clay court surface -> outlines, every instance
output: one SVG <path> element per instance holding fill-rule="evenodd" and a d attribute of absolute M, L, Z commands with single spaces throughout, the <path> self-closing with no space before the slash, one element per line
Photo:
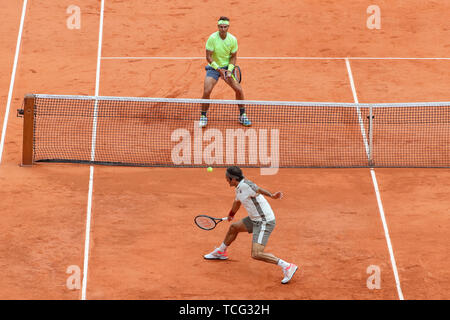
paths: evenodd
<path fill-rule="evenodd" d="M 450 169 L 374 169 L 396 265 L 392 262 L 370 169 L 282 169 L 274 176 L 260 175 L 259 169 L 244 169 L 245 176 L 266 189 L 285 192 L 282 200 L 269 200 L 277 217 L 277 226 L 265 250 L 302 267 L 289 285 L 281 286 L 282 273 L 279 267 L 253 260 L 250 256 L 251 237 L 242 233 L 229 249 L 229 261 L 205 261 L 202 256 L 221 244 L 227 228 L 227 221 L 208 233 L 193 225 L 193 216 L 204 213 L 221 217 L 228 213 L 235 194 L 224 179 L 225 169 L 216 168 L 211 174 L 202 168 L 142 168 L 93 166 L 93 189 L 91 203 L 89 198 L 90 166 L 73 164 L 38 164 L 28 168 L 21 167 L 23 119 L 15 117 L 26 93 L 94 95 L 96 91 L 103 96 L 201 98 L 205 71 L 204 46 L 208 36 L 215 31 L 217 18 L 222 14 L 231 18 L 230 32 L 239 39 L 238 61 L 244 73 L 243 88 L 247 100 L 355 102 L 355 93 L 359 102 L 421 102 L 450 101 L 450 23 L 446 14 L 450 9 L 448 1 L 313 1 L 233 1 L 225 7 L 222 1 L 181 1 L 105 0 L 100 75 L 96 85 L 101 0 L 53 0 L 49 1 L 28 1 L 0 169 L 0 299 L 82 299 L 82 289 L 69 290 L 66 285 L 68 266 L 84 266 L 88 203 L 92 204 L 90 220 L 88 274 L 85 284 L 86 299 L 400 299 L 400 293 L 404 299 L 450 299 L 450 214 Z M 3 127 L 22 11 L 23 0 L 13 0 L 4 2 L 0 46 L 0 123 Z M 377 4 L 381 10 L 381 29 L 369 30 L 366 25 L 368 5 Z M 70 4 L 81 8 L 81 29 L 69 30 L 66 24 Z M 380 289 L 368 289 L 368 266 L 378 266 L 382 272 Z M 234 99 L 233 91 L 220 81 L 213 92 L 213 99 Z M 352 91 L 345 57 L 350 65 L 356 92 Z M 247 214 L 242 207 L 236 217 L 241 218 Z"/>

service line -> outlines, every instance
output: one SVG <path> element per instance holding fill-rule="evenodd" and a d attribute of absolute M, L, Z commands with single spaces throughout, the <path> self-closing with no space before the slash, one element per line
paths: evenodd
<path fill-rule="evenodd" d="M 412 60 L 450 60 L 450 58 L 442 57 L 280 57 L 262 56 L 257 57 L 238 57 L 238 59 L 245 60 L 348 60 Z M 137 57 L 139 56 L 118 56 L 114 57 L 102 57 L 101 60 L 206 60 L 206 57 L 195 56 L 177 57 L 151 56 Z"/>

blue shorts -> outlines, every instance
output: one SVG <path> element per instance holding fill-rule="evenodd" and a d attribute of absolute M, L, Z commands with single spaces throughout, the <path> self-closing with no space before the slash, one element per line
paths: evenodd
<path fill-rule="evenodd" d="M 205 68 L 206 72 L 206 76 L 208 77 L 212 77 L 213 78 L 217 81 L 218 80 L 220 76 L 220 72 L 211 67 L 212 66 L 207 65 Z M 218 69 L 222 69 L 227 70 L 227 67 L 222 67 Z"/>

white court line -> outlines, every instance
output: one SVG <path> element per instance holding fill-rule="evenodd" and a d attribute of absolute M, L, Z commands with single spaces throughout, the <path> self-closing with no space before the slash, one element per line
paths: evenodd
<path fill-rule="evenodd" d="M 367 156 L 369 157 L 370 150 L 367 138 L 365 131 L 364 125 L 361 114 L 360 107 L 356 106 L 359 122 L 363 140 L 366 151 Z M 348 59 L 345 59 L 347 69 L 350 82 L 353 95 L 353 96 L 355 103 L 359 103 L 357 96 L 351 69 L 350 64 Z"/>
<path fill-rule="evenodd" d="M 20 51 L 21 41 L 26 12 L 27 4 L 28 0 L 24 0 L 23 5 L 20 24 L 17 41 L 14 61 L 12 73 L 10 83 L 5 114 L 5 118 L 4 118 L 1 138 L 0 145 L 0 164 L 1 164 L 7 128 L 11 102 L 12 98 L 18 61 Z"/>
<path fill-rule="evenodd" d="M 345 59 L 352 60 L 450 60 L 450 58 L 442 57 L 265 57 L 261 56 L 259 57 L 238 57 L 238 59 L 247 60 L 347 60 Z M 136 57 L 129 57 L 124 56 L 120 57 L 103 57 L 100 59 L 107 60 L 206 60 L 205 56 L 201 57 L 194 56 L 190 57 L 168 57 L 158 56 Z"/>
<path fill-rule="evenodd" d="M 86 300 L 86 291 L 87 287 L 88 269 L 89 256 L 90 242 L 91 218 L 92 201 L 93 189 L 93 180 L 94 170 L 93 166 L 90 166 L 89 189 L 88 194 L 87 215 L 86 219 L 85 242 L 84 257 L 83 272 L 82 291 L 82 295 L 81 300 Z"/>
<path fill-rule="evenodd" d="M 91 164 L 90 169 L 89 185 L 88 198 L 87 210 L 86 225 L 85 238 L 84 261 L 83 270 L 82 293 L 82 300 L 86 300 L 87 281 L 88 275 L 89 250 L 90 248 L 90 234 L 91 230 L 92 210 L 93 185 L 94 171 L 94 166 Z M 103 30 L 104 8 L 104 0 L 101 0 L 101 7 L 99 29 L 99 38 L 98 45 L 97 64 L 96 75 L 95 92 L 95 96 L 99 95 L 100 72 L 101 58 L 102 46 Z M 95 142 L 96 138 L 97 116 L 97 109 L 98 101 L 95 101 L 94 114 L 94 125 L 92 141 L 91 158 L 92 161 L 95 160 Z"/>
<path fill-rule="evenodd" d="M 391 242 L 388 228 L 386 220 L 380 193 L 377 181 L 375 172 L 373 168 L 371 168 L 370 171 L 375 192 L 378 206 L 382 222 L 389 253 L 393 271 L 397 290 L 398 296 L 400 300 L 404 300 L 399 278 L 397 267 Z M 355 103 L 358 103 L 358 100 L 351 70 L 349 61 L 346 59 L 347 69 L 349 73 L 349 78 Z M 365 132 L 363 130 L 363 136 L 365 136 Z"/>
<path fill-rule="evenodd" d="M 387 244 L 393 270 L 397 289 L 399 299 L 404 300 L 399 277 L 395 258 L 391 242 L 388 228 L 386 220 L 383 206 L 379 189 L 374 169 L 371 167 L 370 172 L 371 174 L 376 196 L 380 214 L 386 239 Z"/>

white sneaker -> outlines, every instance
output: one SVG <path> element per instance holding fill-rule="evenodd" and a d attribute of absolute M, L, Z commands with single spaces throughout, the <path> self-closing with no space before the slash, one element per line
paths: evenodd
<path fill-rule="evenodd" d="M 239 116 L 239 123 L 245 126 L 251 126 L 252 123 L 251 122 L 248 118 L 246 114 L 244 114 L 246 113 L 242 114 L 242 116 Z"/>
<path fill-rule="evenodd" d="M 201 128 L 206 126 L 207 124 L 207 117 L 203 115 L 202 115 L 199 122 L 199 127 L 201 127 Z"/>
<path fill-rule="evenodd" d="M 284 277 L 282 281 L 281 282 L 282 284 L 286 284 L 287 283 L 291 280 L 298 268 L 298 266 L 294 264 L 290 263 L 290 265 L 286 268 L 283 269 Z"/>
<path fill-rule="evenodd" d="M 228 259 L 228 256 L 226 251 L 219 251 L 219 248 L 216 248 L 214 251 L 206 255 L 204 255 L 204 258 L 208 260 L 224 260 Z"/>

